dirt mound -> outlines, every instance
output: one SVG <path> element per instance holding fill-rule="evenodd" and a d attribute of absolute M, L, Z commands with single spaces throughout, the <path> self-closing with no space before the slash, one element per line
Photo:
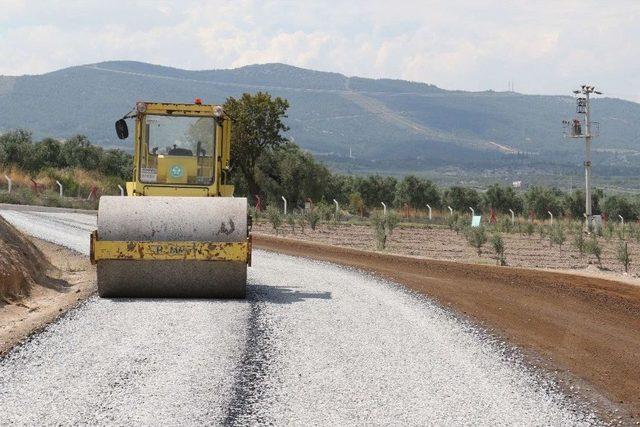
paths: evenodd
<path fill-rule="evenodd" d="M 25 237 L 12 226 L 0 217 L 0 304 L 28 296 L 31 288 L 38 283 L 43 284 L 49 282 L 47 274 L 52 272 L 56 269 L 50 264 L 42 252 L 38 249 Z"/>

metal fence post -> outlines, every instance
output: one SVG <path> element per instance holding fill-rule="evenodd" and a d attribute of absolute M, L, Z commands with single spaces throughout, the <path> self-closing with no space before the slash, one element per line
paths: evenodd
<path fill-rule="evenodd" d="M 512 225 L 515 225 L 515 214 L 513 210 L 511 209 L 509 209 L 509 210 L 511 214 L 511 219 Z"/>
<path fill-rule="evenodd" d="M 63 187 L 62 183 L 61 183 L 57 180 L 56 179 L 56 183 L 59 187 L 59 195 L 62 199 L 63 195 Z"/>
<path fill-rule="evenodd" d="M 425 205 L 427 206 L 429 213 L 429 219 L 431 222 L 432 218 L 432 209 L 430 205 L 428 204 Z"/>
<path fill-rule="evenodd" d="M 282 199 L 284 203 L 284 215 L 287 215 L 287 201 L 285 197 L 283 196 L 281 196 Z"/>
<path fill-rule="evenodd" d="M 120 195 L 121 197 L 124 196 L 124 191 L 123 187 L 119 184 L 118 183 L 119 192 L 120 190 Z"/>
<path fill-rule="evenodd" d="M 90 200 L 92 196 L 97 200 L 98 199 L 97 190 L 98 190 L 96 186 L 92 186 L 91 190 L 86 200 Z"/>
<path fill-rule="evenodd" d="M 381 203 L 383 207 L 383 215 L 386 216 L 387 212 L 387 207 L 385 203 L 383 202 L 381 202 Z"/>
<path fill-rule="evenodd" d="M 550 210 L 549 212 L 548 210 L 548 214 L 550 215 L 550 225 L 553 225 L 553 215 Z"/>
<path fill-rule="evenodd" d="M 8 193 L 11 193 L 12 189 L 12 179 L 8 176 L 5 174 L 4 176 L 7 181 L 8 185 Z"/>

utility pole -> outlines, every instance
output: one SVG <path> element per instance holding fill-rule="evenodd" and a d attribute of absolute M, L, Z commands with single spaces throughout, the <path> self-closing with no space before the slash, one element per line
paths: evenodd
<path fill-rule="evenodd" d="M 592 128 L 594 124 L 591 120 L 590 113 L 591 115 L 590 98 L 591 94 L 596 94 L 601 95 L 602 93 L 596 90 L 594 86 L 583 85 L 577 90 L 572 92 L 577 95 L 585 95 L 577 98 L 577 114 L 584 114 L 584 132 L 582 131 L 580 121 L 576 119 L 571 122 L 567 122 L 570 126 L 570 134 L 573 138 L 585 138 L 585 158 L 584 162 L 585 174 L 585 211 L 587 219 L 587 227 L 591 227 L 592 215 L 591 175 L 591 139 L 595 136 Z"/>

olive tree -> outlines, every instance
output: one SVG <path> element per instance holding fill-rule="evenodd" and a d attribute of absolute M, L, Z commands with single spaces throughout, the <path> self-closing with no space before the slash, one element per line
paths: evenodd
<path fill-rule="evenodd" d="M 252 194 L 260 194 L 260 188 L 256 179 L 256 169 L 258 160 L 264 152 L 284 144 L 287 140 L 283 134 L 290 129 L 282 121 L 287 117 L 286 112 L 289 107 L 288 100 L 278 97 L 272 98 L 270 94 L 263 92 L 259 92 L 254 95 L 245 92 L 239 99 L 229 96 L 224 105 L 225 113 L 232 119 L 232 142 L 231 165 L 232 170 L 239 170 L 246 182 L 248 191 Z"/>

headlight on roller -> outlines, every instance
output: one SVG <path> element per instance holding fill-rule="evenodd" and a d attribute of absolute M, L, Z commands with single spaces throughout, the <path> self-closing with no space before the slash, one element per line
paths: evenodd
<path fill-rule="evenodd" d="M 147 109 L 147 107 L 146 103 L 142 102 L 137 102 L 136 105 L 136 111 L 139 113 L 145 113 Z"/>

